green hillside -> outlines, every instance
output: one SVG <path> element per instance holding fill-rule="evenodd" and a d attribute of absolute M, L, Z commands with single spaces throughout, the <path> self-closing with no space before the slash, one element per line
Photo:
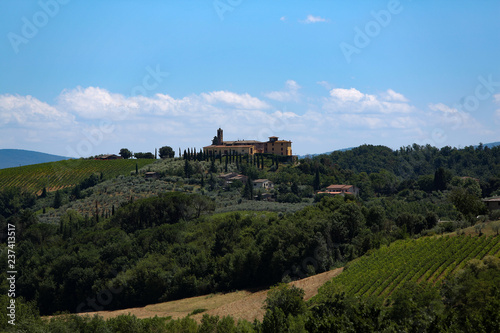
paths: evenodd
<path fill-rule="evenodd" d="M 500 236 L 463 236 L 427 237 L 416 239 L 396 241 L 388 246 L 384 246 L 349 263 L 342 274 L 329 282 L 323 288 L 340 288 L 349 294 L 366 297 L 379 297 L 386 298 L 399 288 L 409 282 L 419 283 L 424 281 L 435 284 L 440 282 L 451 274 L 464 267 L 467 262 L 472 259 L 481 259 L 488 255 L 500 257 Z"/>
<path fill-rule="evenodd" d="M 120 175 L 127 175 L 136 168 L 136 164 L 140 168 L 155 161 L 148 159 L 126 160 L 125 159 L 113 160 L 73 159 L 69 160 L 31 165 L 4 169 L 0 169 L 0 188 L 17 187 L 32 192 L 37 192 L 46 187 L 48 191 L 51 191 L 77 184 L 94 173 L 102 173 L 105 178 L 111 178 Z"/>

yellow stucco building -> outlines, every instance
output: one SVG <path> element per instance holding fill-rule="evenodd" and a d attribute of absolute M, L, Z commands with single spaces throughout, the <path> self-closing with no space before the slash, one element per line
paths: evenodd
<path fill-rule="evenodd" d="M 285 140 L 279 140 L 279 138 L 275 136 L 269 137 L 269 141 L 264 142 L 253 140 L 223 141 L 223 131 L 220 127 L 217 131 L 217 136 L 214 137 L 212 141 L 212 145 L 203 147 L 204 152 L 214 156 L 233 154 L 240 154 L 244 155 L 246 154 L 253 155 L 257 153 L 268 153 L 283 156 L 292 156 L 292 142 Z"/>

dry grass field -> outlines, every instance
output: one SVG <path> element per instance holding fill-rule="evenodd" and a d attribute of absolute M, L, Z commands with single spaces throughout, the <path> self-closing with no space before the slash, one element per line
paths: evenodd
<path fill-rule="evenodd" d="M 266 298 L 268 290 L 256 291 L 258 292 L 243 291 L 239 291 L 223 294 L 212 294 L 150 305 L 144 307 L 127 309 L 112 311 L 102 311 L 84 314 L 80 315 L 97 315 L 101 316 L 105 319 L 118 316 L 124 314 L 129 314 L 134 315 L 139 318 L 145 318 L 157 316 L 162 317 L 171 317 L 174 319 L 181 318 L 191 314 L 194 310 L 205 309 L 204 312 L 192 315 L 193 319 L 200 321 L 204 314 L 215 315 L 222 317 L 228 315 L 232 316 L 235 320 L 244 319 L 251 321 L 255 319 L 262 320 L 264 315 L 263 305 Z M 326 272 L 303 279 L 291 282 L 290 284 L 305 290 L 305 301 L 316 295 L 319 287 L 332 278 L 338 275 L 343 271 L 342 267 L 334 270 Z"/>

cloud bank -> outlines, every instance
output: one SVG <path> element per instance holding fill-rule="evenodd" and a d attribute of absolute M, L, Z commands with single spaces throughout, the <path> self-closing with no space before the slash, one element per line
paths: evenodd
<path fill-rule="evenodd" d="M 437 129 L 445 132 L 450 140 L 454 132 L 461 134 L 484 131 L 485 127 L 470 114 L 457 110 L 442 103 L 429 103 L 426 108 L 420 109 L 410 103 L 409 98 L 392 89 L 377 93 L 367 93 L 354 88 L 332 88 L 322 96 L 307 96 L 301 93 L 302 87 L 292 79 L 285 81 L 284 89 L 265 93 L 259 96 L 228 91 L 213 91 L 176 98 L 164 93 L 158 93 L 152 96 L 127 96 L 98 87 L 78 87 L 62 91 L 51 105 L 32 96 L 23 96 L 6 94 L 0 95 L 0 147 L 30 149 L 76 157 L 85 157 L 102 153 L 116 153 L 125 146 L 133 151 L 151 151 L 164 145 L 171 145 L 174 149 L 209 145 L 216 129 L 222 127 L 227 140 L 248 139 L 267 140 L 268 136 L 276 135 L 294 142 L 294 153 L 301 154 L 323 152 L 367 143 L 384 144 L 394 148 L 415 142 L 425 142 L 439 146 L 452 142 L 436 142 L 431 134 Z M 500 122 L 500 109 L 495 111 L 496 119 Z M 500 94 L 495 96 L 496 103 L 500 104 Z"/>

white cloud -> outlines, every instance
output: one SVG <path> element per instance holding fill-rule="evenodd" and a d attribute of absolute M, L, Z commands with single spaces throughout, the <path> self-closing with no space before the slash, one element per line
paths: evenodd
<path fill-rule="evenodd" d="M 451 114 L 458 113 L 458 110 L 454 108 L 452 108 L 442 103 L 432 104 L 433 103 L 429 104 L 429 109 L 431 109 L 433 111 L 440 111 L 444 113 L 445 114 Z"/>
<path fill-rule="evenodd" d="M 496 102 L 499 103 L 500 103 L 500 94 L 497 94 L 493 96 Z"/>
<path fill-rule="evenodd" d="M 283 15 L 280 19 L 280 21 L 286 21 L 286 17 L 284 16 Z"/>
<path fill-rule="evenodd" d="M 125 96 L 107 91 L 98 87 L 90 87 L 86 88 L 78 87 L 71 90 L 65 90 L 59 95 L 58 100 L 59 105 L 63 108 L 78 115 L 79 116 L 86 119 L 100 119 L 104 117 L 117 117 L 126 112 L 127 113 L 138 109 L 138 105 L 131 100 L 133 99 L 127 99 Z"/>
<path fill-rule="evenodd" d="M 282 90 L 266 93 L 269 103 L 246 93 L 242 94 L 228 91 L 215 91 L 175 98 L 165 93 L 148 96 L 129 97 L 97 87 L 77 88 L 63 91 L 52 105 L 30 96 L 0 95 L 0 146 L 48 151 L 45 147 L 51 147 L 50 152 L 70 156 L 87 156 L 103 153 L 117 153 L 120 148 L 126 147 L 133 151 L 154 151 L 155 146 L 170 145 L 176 149 L 180 147 L 202 147 L 209 144 L 218 127 L 223 127 L 226 140 L 248 139 L 267 140 L 268 136 L 275 135 L 294 142 L 294 152 L 302 154 L 355 146 L 363 143 L 384 144 L 392 147 L 412 143 L 418 140 L 432 140 L 433 129 L 442 129 L 447 139 L 466 128 L 475 133 L 486 133 L 479 123 L 470 115 L 441 103 L 431 104 L 423 111 L 410 104 L 405 96 L 391 89 L 378 94 L 369 94 L 354 88 L 330 88 L 328 94 L 321 98 L 307 97 L 307 108 L 299 114 L 285 109 L 277 109 L 271 102 L 301 101 L 301 86 L 295 80 L 287 80 Z M 312 152 L 308 142 L 318 142 Z M 107 119 L 109 130 L 103 129 L 103 121 Z M 500 109 L 494 115 L 500 123 Z M 321 85 L 331 87 L 327 82 L 317 82 Z M 494 97 L 500 104 L 500 96 Z"/>
<path fill-rule="evenodd" d="M 414 108 L 406 102 L 406 98 L 402 95 L 397 93 L 390 89 L 380 97 L 375 95 L 363 93 L 354 88 L 347 89 L 341 88 L 335 88 L 329 91 L 331 97 L 325 104 L 325 109 L 335 112 L 341 113 L 345 112 L 352 113 L 410 113 Z"/>
<path fill-rule="evenodd" d="M 308 14 L 305 20 L 298 21 L 302 23 L 309 24 L 316 23 L 327 22 L 328 20 L 319 16 L 314 16 L 309 14 L 309 16 Z"/>
<path fill-rule="evenodd" d="M 255 97 L 253 97 L 248 94 L 237 94 L 232 92 L 224 91 L 216 91 L 209 93 L 202 93 L 201 96 L 210 104 L 224 103 L 232 106 L 237 108 L 246 109 L 262 109 L 269 108 L 269 105 Z"/>
<path fill-rule="evenodd" d="M 484 130 L 484 127 L 475 119 L 468 113 L 463 111 L 458 110 L 442 103 L 435 104 L 431 103 L 428 107 L 435 114 L 431 115 L 432 118 L 436 117 L 435 120 L 440 124 L 444 125 L 452 130 L 464 129 L 479 130 Z"/>
<path fill-rule="evenodd" d="M 317 81 L 319 82 L 315 82 L 319 85 L 323 86 L 325 89 L 330 90 L 332 89 L 332 85 L 329 82 L 325 81 Z"/>
<path fill-rule="evenodd" d="M 297 102 L 300 100 L 300 96 L 299 92 L 298 92 L 301 87 L 297 83 L 296 81 L 292 80 L 287 80 L 285 83 L 285 90 L 283 91 L 275 91 L 264 94 L 267 97 L 274 100 L 282 102 L 294 101 Z"/>
<path fill-rule="evenodd" d="M 347 89 L 337 88 L 330 90 L 330 94 L 333 98 L 342 102 L 356 102 L 360 101 L 366 97 L 370 100 L 370 96 L 364 94 L 357 90 L 353 88 Z"/>
<path fill-rule="evenodd" d="M 72 123 L 75 118 L 67 113 L 60 111 L 56 108 L 31 96 L 22 96 L 5 94 L 7 95 L 0 95 L 0 125 L 15 125 L 27 127 L 36 127 L 45 126 L 45 128 L 51 128 L 58 124 L 67 125 Z"/>
<path fill-rule="evenodd" d="M 398 93 L 391 89 L 389 89 L 384 93 L 380 95 L 387 101 L 406 102 L 408 102 L 408 99 L 404 96 L 402 94 Z"/>

